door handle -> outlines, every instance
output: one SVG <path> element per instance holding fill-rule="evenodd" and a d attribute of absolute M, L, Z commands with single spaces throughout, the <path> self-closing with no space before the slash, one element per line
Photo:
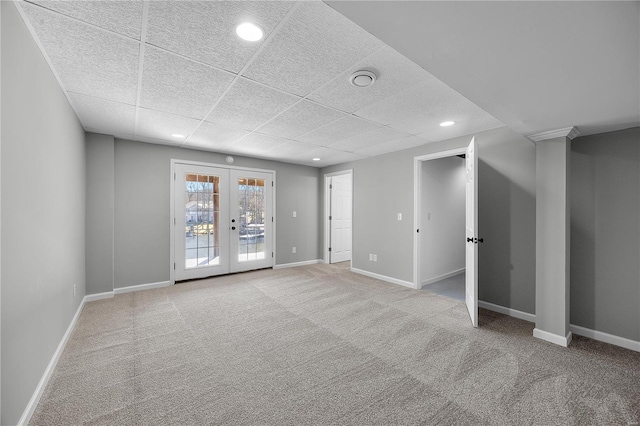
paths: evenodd
<path fill-rule="evenodd" d="M 466 241 L 469 242 L 473 242 L 473 238 L 466 238 Z"/>
<path fill-rule="evenodd" d="M 234 230 L 237 228 L 234 226 L 232 226 L 231 229 Z"/>
<path fill-rule="evenodd" d="M 233 219 L 231 221 L 232 223 L 236 223 L 234 222 L 237 220 Z"/>
<path fill-rule="evenodd" d="M 483 243 L 484 239 L 483 241 L 483 238 L 475 238 L 475 241 L 473 241 L 477 244 L 478 243 Z"/>

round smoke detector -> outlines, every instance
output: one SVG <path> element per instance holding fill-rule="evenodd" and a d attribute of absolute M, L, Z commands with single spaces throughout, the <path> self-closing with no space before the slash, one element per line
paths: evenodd
<path fill-rule="evenodd" d="M 364 70 L 359 70 L 361 71 L 357 71 L 351 75 L 350 80 L 351 84 L 357 87 L 367 87 L 373 84 L 376 79 L 376 75 L 372 72 Z"/>

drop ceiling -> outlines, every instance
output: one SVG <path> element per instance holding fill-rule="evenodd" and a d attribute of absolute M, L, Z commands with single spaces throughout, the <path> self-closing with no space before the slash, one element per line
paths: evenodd
<path fill-rule="evenodd" d="M 522 136 L 575 125 L 586 135 L 640 125 L 640 2 L 376 2 L 177 1 L 30 1 L 18 2 L 22 14 L 85 129 L 127 139 L 265 158 L 320 167 L 365 158 L 507 125 Z M 253 44 L 235 36 L 235 26 L 248 19 L 262 27 L 266 38 Z M 356 70 L 372 70 L 377 76 L 374 86 L 355 88 L 348 79 Z M 440 121 L 455 120 L 455 126 L 439 127 Z"/>
<path fill-rule="evenodd" d="M 232 1 L 43 1 L 18 1 L 19 9 L 86 131 L 132 140 L 264 158 L 319 167 L 356 160 L 502 126 L 502 123 L 422 68 L 322 2 Z M 235 35 L 235 26 L 248 19 L 261 27 L 266 35 L 260 42 L 245 42 Z M 350 75 L 361 69 L 373 71 L 378 78 L 371 87 L 357 88 L 350 84 Z M 457 123 L 445 129 L 438 123 L 449 119 Z"/>
<path fill-rule="evenodd" d="M 443 1 L 327 1 L 330 6 L 422 67 L 515 131 L 525 136 L 575 126 L 584 135 L 640 126 L 640 1 Z M 416 131 L 410 127 L 404 127 L 405 131 Z"/>

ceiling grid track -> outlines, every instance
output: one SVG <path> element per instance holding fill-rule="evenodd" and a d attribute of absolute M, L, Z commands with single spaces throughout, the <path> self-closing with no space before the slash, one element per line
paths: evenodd
<path fill-rule="evenodd" d="M 184 142 L 179 146 L 182 147 L 187 143 L 189 139 L 200 127 L 206 120 L 206 119 L 215 109 L 231 89 L 242 76 L 264 49 L 270 42 L 298 8 L 301 3 L 297 1 L 278 24 L 270 33 L 264 41 L 243 67 L 236 75 L 235 77 L 211 108 L 209 109 L 193 131 L 186 137 Z M 229 145 L 231 146 L 243 138 L 254 132 L 252 130 L 251 132 Z M 302 99 L 294 104 L 297 105 Z M 269 87 L 271 86 L 265 85 L 265 86 Z"/>
<path fill-rule="evenodd" d="M 300 100 L 271 118 L 249 133 L 230 144 L 229 146 L 232 146 L 240 142 L 245 138 L 255 133 L 273 136 L 268 134 L 259 132 L 259 129 L 265 126 L 273 121 L 302 102 L 307 101 L 346 115 L 356 117 L 365 121 L 374 123 L 376 122 L 359 117 L 352 113 L 350 113 L 328 105 L 324 105 L 308 98 L 312 95 L 333 82 L 343 75 L 345 71 L 379 51 L 384 46 L 381 46 L 373 51 L 363 58 L 359 58 L 356 62 L 350 65 L 343 71 L 337 74 L 337 75 L 304 96 L 300 98 Z M 278 138 L 290 141 L 307 144 L 311 147 L 332 149 L 333 150 L 348 153 L 354 153 L 352 152 L 310 143 L 284 137 L 278 136 Z M 330 125 L 344 118 L 345 117 L 341 117 L 303 134 L 297 136 L 298 138 Z M 247 66 L 240 72 L 242 73 L 249 67 Z M 254 54 L 250 62 L 255 58 Z M 273 89 L 273 87 L 266 85 L 268 87 Z"/>
<path fill-rule="evenodd" d="M 139 58 L 137 90 L 135 110 L 134 133 L 137 137 L 138 132 L 139 110 L 140 110 L 142 87 L 143 73 L 143 68 L 145 52 L 146 38 L 148 22 L 149 6 L 148 0 L 144 0 L 143 5 L 140 41 Z"/>

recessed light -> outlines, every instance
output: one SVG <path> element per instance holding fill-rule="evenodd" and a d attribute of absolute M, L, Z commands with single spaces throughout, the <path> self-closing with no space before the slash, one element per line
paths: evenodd
<path fill-rule="evenodd" d="M 253 42 L 262 39 L 263 35 L 263 31 L 256 25 L 250 22 L 246 22 L 241 24 L 236 27 L 236 34 L 244 40 Z"/>
<path fill-rule="evenodd" d="M 322 159 L 320 158 L 316 158 L 318 157 L 314 158 L 313 157 L 312 161 L 319 161 Z"/>
<path fill-rule="evenodd" d="M 441 122 L 440 125 L 442 127 L 446 127 L 454 125 L 456 123 L 453 121 L 443 121 L 445 122 Z"/>
<path fill-rule="evenodd" d="M 181 134 L 175 133 L 170 135 L 173 137 L 178 138 L 184 138 L 185 136 Z"/>

